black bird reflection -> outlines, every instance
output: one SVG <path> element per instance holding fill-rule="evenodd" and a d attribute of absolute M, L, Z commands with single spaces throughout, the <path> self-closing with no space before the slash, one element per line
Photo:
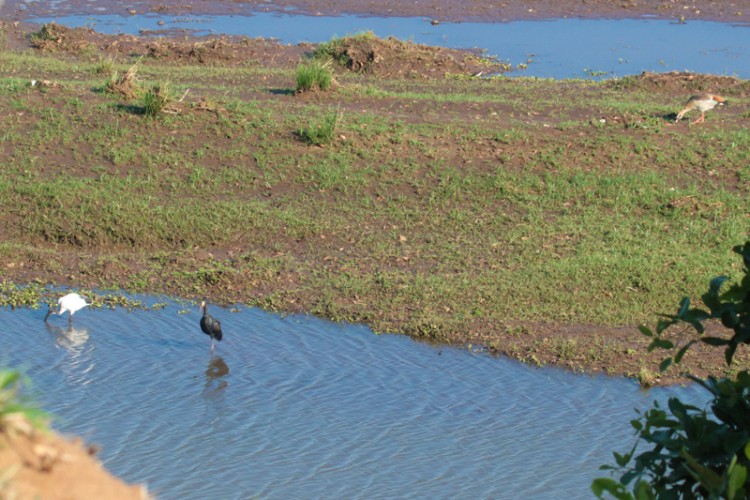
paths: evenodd
<path fill-rule="evenodd" d="M 207 368 L 205 372 L 206 382 L 205 380 L 204 394 L 211 394 L 215 395 L 225 390 L 229 383 L 224 379 L 229 373 L 229 367 L 221 356 L 215 356 L 212 354 Z"/>

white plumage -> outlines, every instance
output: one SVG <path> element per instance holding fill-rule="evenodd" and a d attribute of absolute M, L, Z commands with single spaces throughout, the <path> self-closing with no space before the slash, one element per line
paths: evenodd
<path fill-rule="evenodd" d="M 85 307 L 92 304 L 87 303 L 83 297 L 76 293 L 70 293 L 58 299 L 59 310 L 55 311 L 51 306 L 45 317 L 45 321 L 47 321 L 48 317 L 53 314 L 62 315 L 66 312 L 70 312 L 69 321 L 72 320 L 72 315 L 76 312 Z"/>

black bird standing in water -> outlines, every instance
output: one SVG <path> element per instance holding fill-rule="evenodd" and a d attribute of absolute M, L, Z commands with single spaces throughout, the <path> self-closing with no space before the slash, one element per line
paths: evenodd
<path fill-rule="evenodd" d="M 201 307 L 203 315 L 200 321 L 200 325 L 203 332 L 211 338 L 211 350 L 213 353 L 214 347 L 214 339 L 221 341 L 223 336 L 220 322 L 208 314 L 205 298 L 201 303 Z"/>

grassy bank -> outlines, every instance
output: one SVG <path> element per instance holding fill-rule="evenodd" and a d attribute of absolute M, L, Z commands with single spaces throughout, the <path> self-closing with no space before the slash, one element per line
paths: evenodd
<path fill-rule="evenodd" d="M 747 239 L 750 132 L 746 129 L 749 85 L 717 79 L 733 106 L 710 112 L 704 125 L 673 124 L 673 115 L 693 89 L 686 85 L 658 87 L 642 77 L 600 82 L 497 78 L 383 78 L 337 70 L 335 91 L 295 94 L 295 65 L 276 65 L 264 60 L 235 66 L 139 61 L 140 86 L 169 83 L 174 96 L 174 112 L 148 117 L 140 97 L 128 99 L 104 91 L 112 72 L 125 73 L 138 59 L 135 55 L 109 59 L 95 50 L 63 55 L 26 49 L 0 52 L 0 198 L 0 256 L 7 279 L 168 293 L 243 303 L 280 311 L 305 311 L 337 320 L 366 322 L 377 331 L 402 333 L 444 341 L 480 343 L 525 360 L 634 375 L 638 366 L 648 367 L 634 324 L 654 321 L 655 313 L 672 310 L 682 295 L 700 296 L 709 277 L 738 271 L 729 248 Z M 333 142 L 319 148 L 302 139 L 298 130 L 322 123 L 332 113 L 339 113 Z M 561 338 L 534 333 L 540 324 L 576 327 L 576 337 Z M 632 327 L 632 334 L 609 339 L 602 333 L 613 327 Z M 47 80 L 49 85 L 30 86 L 30 80 Z"/>

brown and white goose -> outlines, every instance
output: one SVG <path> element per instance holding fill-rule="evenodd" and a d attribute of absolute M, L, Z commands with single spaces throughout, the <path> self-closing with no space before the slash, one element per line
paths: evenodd
<path fill-rule="evenodd" d="M 676 116 L 676 122 L 682 119 L 686 113 L 693 110 L 697 110 L 701 112 L 700 116 L 691 124 L 695 124 L 703 122 L 705 118 L 705 112 L 712 109 L 717 105 L 723 104 L 726 100 L 726 99 L 715 94 L 707 93 L 700 93 L 690 97 L 685 106 Z"/>

